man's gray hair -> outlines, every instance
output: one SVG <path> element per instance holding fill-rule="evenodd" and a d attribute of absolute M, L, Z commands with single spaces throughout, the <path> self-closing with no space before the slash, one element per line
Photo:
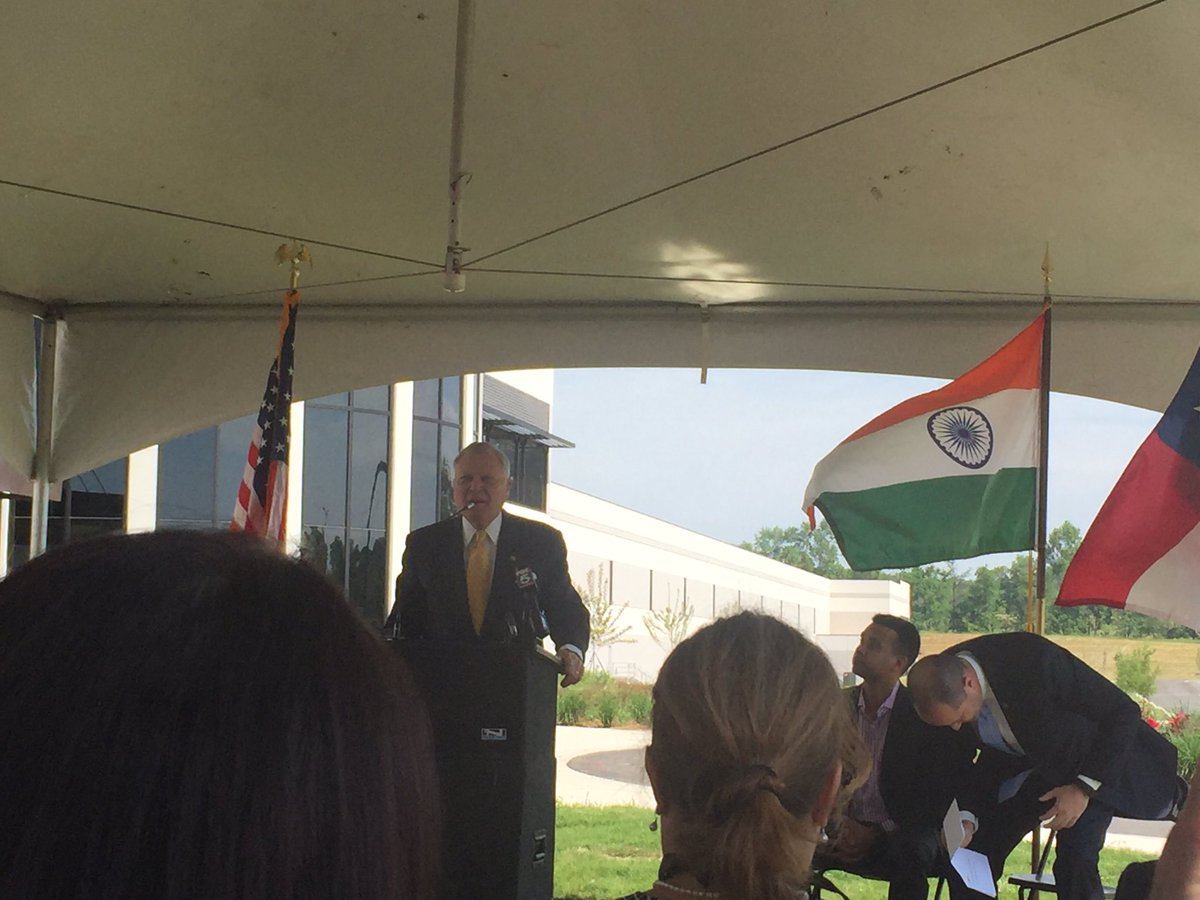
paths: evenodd
<path fill-rule="evenodd" d="M 511 465 L 507 456 L 493 444 L 481 440 L 470 444 L 463 448 L 453 461 L 455 468 L 465 456 L 480 453 L 490 455 L 500 463 L 503 468 L 506 477 L 511 477 Z"/>

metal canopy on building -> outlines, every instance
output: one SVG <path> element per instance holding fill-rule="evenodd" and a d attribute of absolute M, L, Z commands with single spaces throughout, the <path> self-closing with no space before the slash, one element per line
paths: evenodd
<path fill-rule="evenodd" d="M 1045 240 L 1056 262 L 1055 389 L 1156 407 L 1166 404 L 1200 341 L 1200 166 L 1200 5 L 1188 2 L 899 0 L 885 4 L 764 2 L 637 2 L 481 4 L 475 14 L 462 115 L 461 227 L 467 290 L 443 292 L 458 21 L 454 2 L 325 4 L 166 0 L 153 4 L 14 4 L 0 37 L 0 351 L 0 458 L 29 472 L 34 450 L 32 315 L 58 318 L 48 478 L 61 479 L 139 447 L 253 410 L 272 351 L 283 273 L 271 261 L 280 241 L 304 240 L 316 261 L 303 275 L 295 389 L 302 398 L 404 378 L 526 367 L 600 365 L 804 367 L 954 376 L 994 349 L 1038 311 Z"/>

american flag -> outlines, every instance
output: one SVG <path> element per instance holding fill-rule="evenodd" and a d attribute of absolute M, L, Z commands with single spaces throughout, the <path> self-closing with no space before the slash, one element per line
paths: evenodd
<path fill-rule="evenodd" d="M 287 497 L 287 475 L 290 440 L 289 412 L 292 395 L 295 327 L 300 293 L 294 289 L 287 293 L 281 322 L 279 347 L 267 380 L 266 388 L 249 448 L 247 461 L 231 524 L 231 530 L 259 534 L 283 548 L 285 540 Z"/>

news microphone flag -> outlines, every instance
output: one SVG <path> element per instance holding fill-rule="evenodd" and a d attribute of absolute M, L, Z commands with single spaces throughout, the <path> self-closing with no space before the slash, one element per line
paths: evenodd
<path fill-rule="evenodd" d="M 815 527 L 814 507 L 822 510 L 848 563 L 857 571 L 905 567 L 996 552 L 1030 549 L 1035 541 L 1035 501 L 1038 454 L 1042 339 L 1046 321 L 1044 313 L 984 362 L 943 387 L 906 400 L 858 429 L 817 464 L 802 501 L 811 525 Z"/>
<path fill-rule="evenodd" d="M 1200 629 L 1200 464 L 1200 356 L 1199 352 L 1174 398 L 1157 425 L 1131 459 L 1094 520 L 1066 572 L 1056 603 L 1060 606 L 1103 605 L 1139 612 L 1160 619 Z"/>
<path fill-rule="evenodd" d="M 296 321 L 300 296 L 298 290 L 287 291 L 280 327 L 280 335 L 277 352 L 269 373 L 248 453 L 247 461 L 231 523 L 231 530 L 261 535 L 283 549 L 285 541 L 287 498 L 287 476 L 290 441 L 289 415 L 294 371 L 294 345 Z"/>

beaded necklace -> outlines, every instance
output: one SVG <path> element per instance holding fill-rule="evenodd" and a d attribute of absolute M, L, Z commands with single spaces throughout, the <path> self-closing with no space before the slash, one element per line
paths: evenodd
<path fill-rule="evenodd" d="M 662 880 L 654 881 L 653 888 L 661 888 L 671 892 L 686 896 L 710 898 L 720 898 L 719 892 L 708 891 L 685 888 L 670 884 Z"/>
<path fill-rule="evenodd" d="M 721 894 L 717 892 L 680 887 L 661 880 L 656 880 L 653 885 L 652 894 L 654 893 L 654 889 L 662 889 L 672 893 L 688 897 L 711 898 L 716 898 L 720 900 Z M 797 900 L 807 900 L 808 894 L 803 891 L 796 891 Z"/>

